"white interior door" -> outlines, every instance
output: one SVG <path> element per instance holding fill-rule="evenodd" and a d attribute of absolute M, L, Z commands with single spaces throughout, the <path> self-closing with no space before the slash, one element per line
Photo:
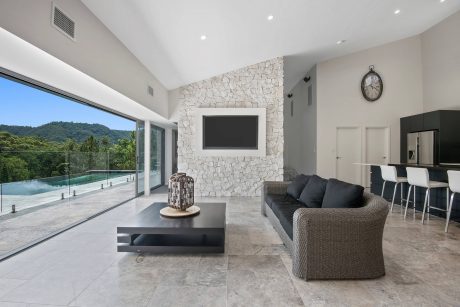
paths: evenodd
<path fill-rule="evenodd" d="M 361 184 L 361 166 L 356 164 L 361 162 L 361 135 L 360 128 L 356 127 L 338 127 L 336 135 L 336 175 L 337 179 L 347 182 L 357 184 Z"/>
<path fill-rule="evenodd" d="M 365 133 L 366 134 L 365 139 L 366 144 L 365 147 L 365 151 L 366 163 L 378 165 L 383 165 L 388 164 L 389 160 L 389 128 L 385 127 L 367 127 Z M 370 166 L 366 166 L 365 178 L 366 178 L 365 186 L 370 188 Z"/>

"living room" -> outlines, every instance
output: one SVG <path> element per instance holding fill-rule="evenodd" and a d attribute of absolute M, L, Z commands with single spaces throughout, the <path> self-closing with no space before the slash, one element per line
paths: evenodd
<path fill-rule="evenodd" d="M 460 5 L 457 0 L 354 1 L 200 1 L 0 0 L 0 72 L 3 79 L 118 116 L 136 126 L 117 133 L 132 137 L 118 142 L 96 139 L 89 155 L 89 141 L 69 140 L 63 146 L 32 131 L 40 126 L 25 122 L 30 134 L 16 135 L 9 110 L 20 103 L 6 88 L 0 89 L 1 126 L 12 130 L 0 131 L 0 201 L 0 306 L 310 306 L 403 305 L 456 306 L 459 298 L 457 271 L 460 267 L 460 200 L 456 194 L 460 192 L 460 101 Z M 32 156 L 19 142 L 42 142 L 65 151 L 55 167 L 46 178 L 31 174 L 32 158 L 20 165 L 17 159 Z M 69 181 L 42 196 L 22 194 L 25 185 L 58 181 Z M 106 159 L 72 173 L 70 165 L 83 162 L 68 157 L 82 155 Z M 87 184 L 88 192 L 70 180 L 102 175 Z M 12 171 L 20 166 L 28 168 L 19 181 Z M 76 124 L 95 124 L 88 119 L 68 119 Z M 46 113 L 60 114 L 58 108 L 42 107 Z M 129 148 L 129 159 L 122 165 L 120 158 Z M 34 155 L 45 150 L 33 146 Z M 7 248 L 14 241 L 22 243 Z"/>

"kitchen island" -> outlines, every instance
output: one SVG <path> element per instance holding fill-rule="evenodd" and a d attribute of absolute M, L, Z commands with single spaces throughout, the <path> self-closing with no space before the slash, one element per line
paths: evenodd
<path fill-rule="evenodd" d="M 430 180 L 437 181 L 448 182 L 447 170 L 460 170 L 460 165 L 425 165 L 401 163 L 402 164 L 388 164 L 396 167 L 398 176 L 402 177 L 406 177 L 406 167 L 422 167 L 428 169 Z M 378 195 L 381 195 L 383 184 L 380 168 L 378 165 L 371 165 L 371 192 Z M 446 194 L 445 189 L 433 189 L 430 194 L 431 205 L 440 208 L 446 208 Z M 453 204 L 451 216 L 451 221 L 460 222 L 460 195 L 457 195 Z M 416 207 L 418 211 L 422 211 L 425 194 L 426 189 L 417 187 L 416 190 Z M 384 198 L 391 201 L 393 195 L 394 183 L 388 181 L 385 188 Z M 433 209 L 429 211 L 431 214 L 445 218 L 447 213 Z M 408 184 L 403 184 L 403 198 L 407 199 Z M 400 191 L 398 187 L 395 199 L 395 204 L 400 204 Z M 408 216 L 411 214 L 412 203 L 409 203 Z M 411 200 L 414 198 L 412 193 Z M 394 210 L 398 210 L 396 207 Z"/>

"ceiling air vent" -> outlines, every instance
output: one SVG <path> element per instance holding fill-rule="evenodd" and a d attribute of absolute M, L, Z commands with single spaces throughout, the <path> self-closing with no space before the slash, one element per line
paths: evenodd
<path fill-rule="evenodd" d="M 52 25 L 58 30 L 69 38 L 73 40 L 75 40 L 75 22 L 59 8 L 53 4 L 52 11 Z"/>

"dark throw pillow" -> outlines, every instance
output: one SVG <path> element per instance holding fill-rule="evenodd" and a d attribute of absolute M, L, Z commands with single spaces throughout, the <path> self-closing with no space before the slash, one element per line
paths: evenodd
<path fill-rule="evenodd" d="M 323 198 L 325 193 L 328 180 L 320 177 L 316 175 L 312 175 L 310 179 L 307 184 L 302 191 L 300 196 L 298 200 L 308 207 L 313 208 L 320 208 L 323 202 Z"/>
<path fill-rule="evenodd" d="M 311 176 L 301 174 L 296 176 L 294 180 L 288 185 L 287 190 L 287 194 L 291 196 L 296 199 L 299 199 L 301 193 L 305 186 L 308 182 Z"/>
<path fill-rule="evenodd" d="M 363 202 L 363 194 L 364 188 L 361 186 L 337 180 L 338 179 L 329 179 L 323 201 L 322 208 L 357 208 L 362 206 Z"/>

